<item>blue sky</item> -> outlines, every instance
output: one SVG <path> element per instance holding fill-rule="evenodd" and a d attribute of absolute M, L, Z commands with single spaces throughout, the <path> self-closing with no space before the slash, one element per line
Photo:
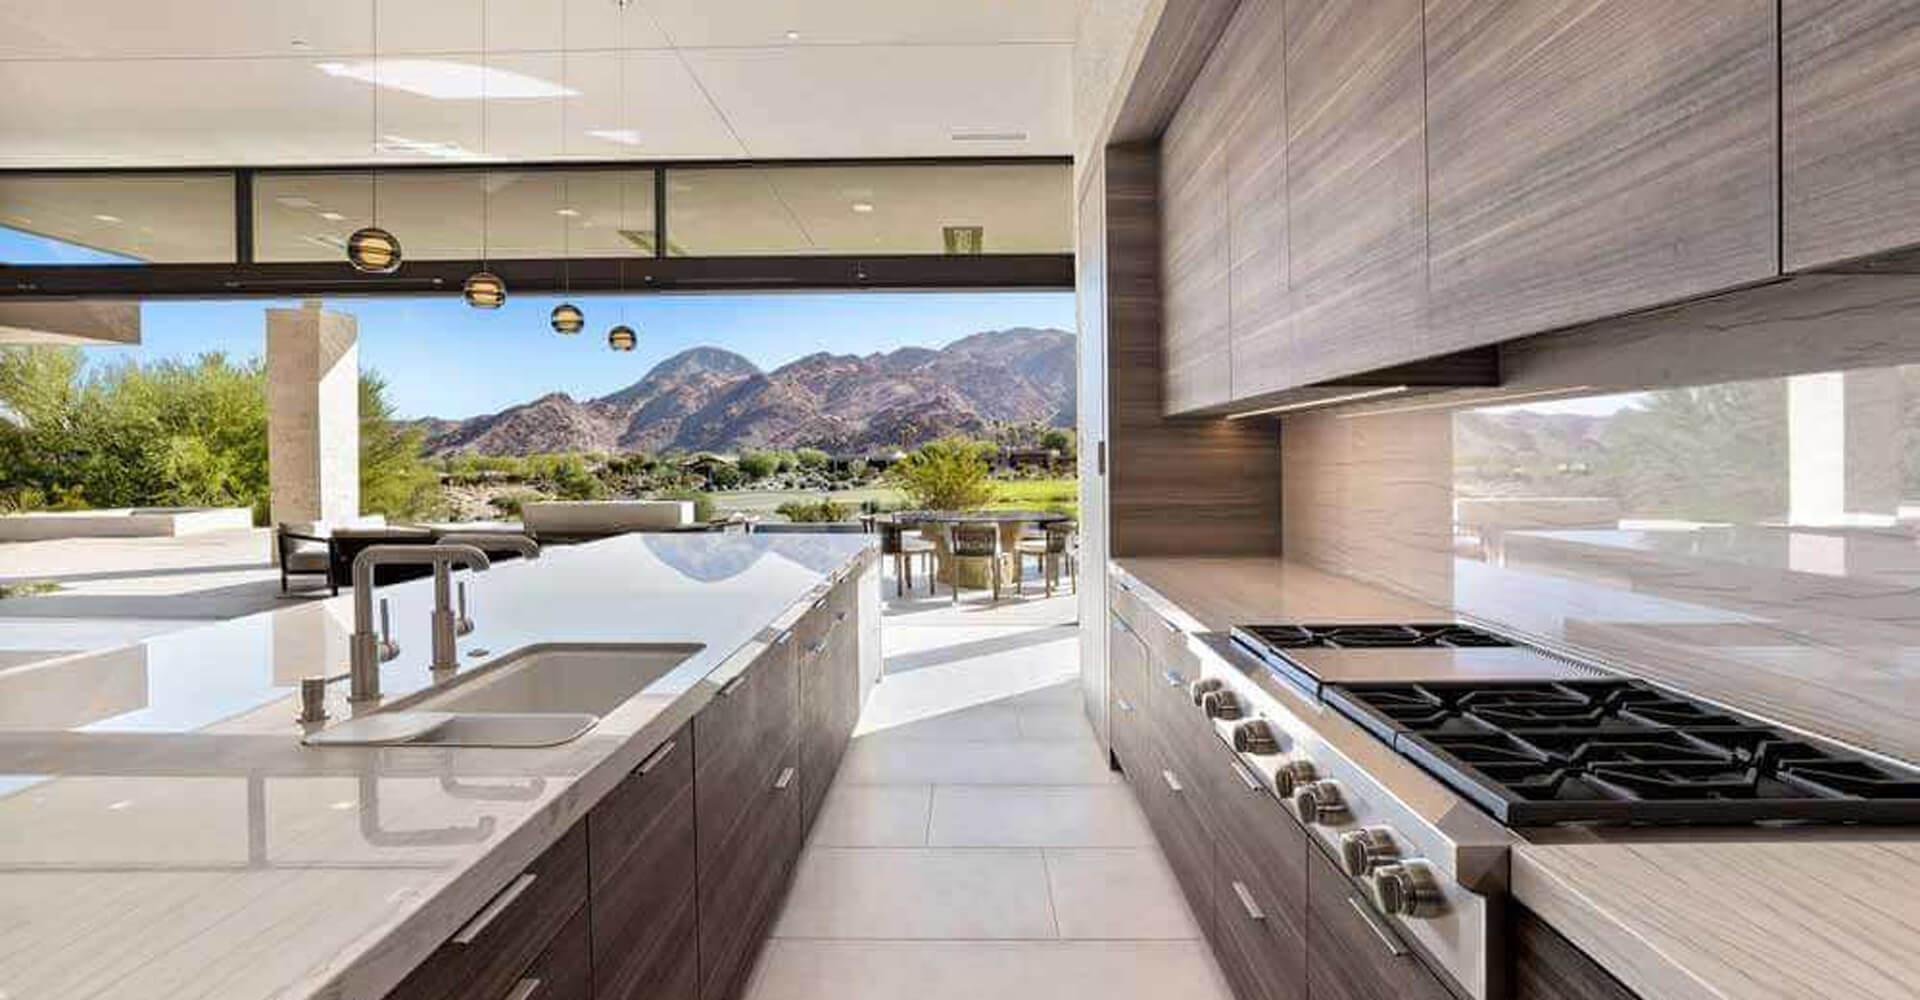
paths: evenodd
<path fill-rule="evenodd" d="M 816 351 L 862 354 L 908 346 L 937 347 L 975 332 L 1021 326 L 1075 329 L 1074 302 L 1071 292 L 907 293 L 866 292 L 573 297 L 587 316 L 588 330 L 568 338 L 552 333 L 547 317 L 558 296 L 510 294 L 507 305 L 493 312 L 469 308 L 456 294 L 328 299 L 328 307 L 359 318 L 361 367 L 376 369 L 390 382 L 390 397 L 403 417 L 465 417 L 498 410 L 556 390 L 589 399 L 629 385 L 662 360 L 689 347 L 712 345 L 735 351 L 768 370 Z M 263 351 L 266 308 L 297 305 L 295 300 L 154 301 L 143 304 L 141 346 L 87 348 L 90 361 L 107 363 L 127 359 L 188 358 L 216 350 L 241 359 Z M 103 263 L 123 258 L 0 227 L 0 261 L 19 263 Z M 620 321 L 640 332 L 638 350 L 618 355 L 606 348 L 605 332 Z"/>

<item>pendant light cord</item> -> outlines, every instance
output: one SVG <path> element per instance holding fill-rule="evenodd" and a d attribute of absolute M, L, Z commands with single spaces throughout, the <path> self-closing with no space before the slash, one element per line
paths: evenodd
<path fill-rule="evenodd" d="M 480 85 L 480 152 L 483 160 L 488 158 L 488 131 L 487 110 L 489 61 L 488 54 L 488 0 L 481 0 L 480 43 L 481 70 Z M 491 172 L 490 165 L 484 170 L 482 186 L 482 219 L 483 223 L 482 270 L 489 271 L 490 245 L 490 193 Z"/>
<path fill-rule="evenodd" d="M 621 125 L 623 129 L 630 129 L 627 98 L 627 22 L 628 0 L 618 0 L 617 7 L 620 19 L 619 36 L 619 101 Z M 623 169 L 619 175 L 620 194 L 621 240 L 625 242 L 630 231 L 627 206 L 629 179 Z M 627 318 L 627 258 L 631 255 L 626 251 L 622 251 L 619 268 L 619 279 L 621 294 L 621 324 L 625 325 Z"/>
<path fill-rule="evenodd" d="M 560 38 L 561 82 L 560 134 L 557 153 L 563 160 L 566 155 L 566 146 L 569 133 L 568 122 L 569 75 L 568 70 L 568 24 L 566 0 L 559 2 L 561 34 Z M 570 298 L 570 252 L 571 216 L 562 214 L 563 246 L 563 298 Z M 573 211 L 570 198 L 570 172 L 562 170 L 562 204 L 565 211 Z"/>
<path fill-rule="evenodd" d="M 371 21 L 372 67 L 372 133 L 370 137 L 370 156 L 376 165 L 380 151 L 379 126 L 380 61 L 379 54 L 379 0 L 371 0 Z M 371 172 L 371 207 L 372 225 L 377 228 L 379 223 L 379 174 L 376 166 Z"/>

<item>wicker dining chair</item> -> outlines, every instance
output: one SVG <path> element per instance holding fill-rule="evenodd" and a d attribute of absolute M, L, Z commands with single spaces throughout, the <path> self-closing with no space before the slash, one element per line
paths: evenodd
<path fill-rule="evenodd" d="M 880 534 L 882 555 L 893 557 L 896 582 L 896 596 L 904 596 L 905 592 L 913 590 L 913 562 L 916 557 L 921 558 L 931 595 L 935 577 L 933 565 L 935 546 L 924 538 L 910 536 L 906 533 L 913 528 L 890 520 L 880 520 L 876 522 Z"/>
<path fill-rule="evenodd" d="M 1016 563 L 1021 567 L 1016 576 L 1018 592 L 1024 593 L 1024 559 L 1029 556 L 1034 557 L 1044 577 L 1046 596 L 1052 596 L 1059 582 L 1061 569 L 1065 568 L 1073 589 L 1077 593 L 1077 576 L 1073 548 L 1077 527 L 1071 520 L 1046 523 L 1043 533 L 1037 537 L 1023 537 L 1017 544 Z"/>
<path fill-rule="evenodd" d="M 1001 559 L 999 528 L 991 523 L 976 524 L 957 523 L 946 526 L 946 533 L 950 555 L 949 570 L 954 603 L 959 603 L 960 573 L 963 565 L 984 561 L 987 565 L 990 586 L 995 603 L 1000 599 L 1001 579 L 1000 565 Z"/>

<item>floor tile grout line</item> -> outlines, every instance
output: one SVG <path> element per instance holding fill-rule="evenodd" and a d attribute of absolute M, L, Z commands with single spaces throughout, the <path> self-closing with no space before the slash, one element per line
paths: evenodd
<path fill-rule="evenodd" d="M 1054 939 L 1064 939 L 1060 924 L 1058 910 L 1054 897 L 1049 858 L 1047 849 L 1043 848 L 1039 851 L 1041 863 L 1043 887 L 1046 896 L 1050 922 L 1053 928 Z"/>

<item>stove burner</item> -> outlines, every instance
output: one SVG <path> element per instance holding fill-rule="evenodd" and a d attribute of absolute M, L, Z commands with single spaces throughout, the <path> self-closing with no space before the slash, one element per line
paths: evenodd
<path fill-rule="evenodd" d="M 1622 679 L 1542 683 L 1474 682 L 1339 685 L 1326 688 L 1327 701 L 1511 826 L 1562 822 L 1729 823 L 1794 820 L 1920 823 L 1920 774 L 1869 760 L 1726 710 L 1685 699 L 1639 681 Z"/>
<path fill-rule="evenodd" d="M 1273 649 L 1342 648 L 1364 649 L 1375 648 L 1467 648 L 1506 647 L 1514 644 L 1489 633 L 1461 624 L 1443 623 L 1439 624 L 1325 624 L 1240 626 L 1238 631 Z"/>

